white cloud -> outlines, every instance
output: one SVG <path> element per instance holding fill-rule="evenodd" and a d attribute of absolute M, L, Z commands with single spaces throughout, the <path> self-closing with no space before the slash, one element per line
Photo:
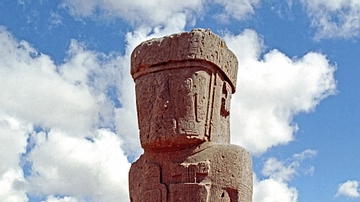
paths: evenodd
<path fill-rule="evenodd" d="M 24 178 L 22 168 L 20 167 L 21 155 L 26 152 L 28 134 L 32 129 L 31 125 L 25 124 L 13 118 L 7 116 L 0 113 L 0 180 L 0 201 L 26 201 L 27 197 L 25 193 L 26 189 L 26 182 Z"/>
<path fill-rule="evenodd" d="M 10 117 L 16 117 L 47 129 L 56 128 L 68 132 L 73 135 L 86 137 L 92 136 L 96 127 L 108 127 L 118 131 L 125 142 L 124 147 L 128 153 L 134 153 L 139 154 L 141 150 L 138 140 L 128 142 L 127 139 L 137 139 L 137 122 L 135 113 L 134 84 L 130 75 L 129 58 L 130 53 L 124 56 L 114 54 L 106 55 L 92 51 L 86 50 L 85 45 L 73 40 L 70 45 L 67 58 L 60 66 L 56 66 L 49 56 L 39 53 L 24 41 L 17 42 L 5 29 L 1 27 L 0 32 L 1 53 L 0 58 L 0 83 L 2 83 L 0 103 L 2 112 Z M 128 111 L 127 124 L 116 128 L 117 117 L 121 115 L 120 111 Z M 117 97 L 110 98 L 107 94 L 108 86 L 113 86 L 117 92 Z M 121 110 L 114 108 L 114 104 L 111 99 L 118 99 L 122 106 Z M 128 131 L 133 131 L 130 136 Z"/>
<path fill-rule="evenodd" d="M 47 134 L 41 132 L 36 135 L 35 146 L 29 155 L 28 159 L 32 162 L 32 174 L 28 179 L 30 189 L 30 193 L 44 195 L 52 195 L 57 194 L 82 198 L 85 197 L 90 197 L 95 201 L 124 201 L 128 199 L 128 178 L 126 174 L 130 166 L 120 147 L 122 143 L 118 136 L 108 130 L 100 129 L 91 141 L 83 138 L 73 137 L 59 131 L 51 131 Z"/>
<path fill-rule="evenodd" d="M 310 158 L 311 158 L 317 154 L 317 151 L 308 149 L 299 154 L 295 154 L 292 158 L 288 159 L 286 162 L 277 160 L 276 158 L 270 158 L 266 161 L 262 170 L 262 174 L 266 177 L 269 177 L 275 179 L 279 181 L 290 181 L 298 172 L 300 167 L 300 163 L 304 160 Z M 298 157 L 300 156 L 301 158 Z"/>
<path fill-rule="evenodd" d="M 303 166 L 301 166 L 302 161 L 308 158 L 312 158 L 317 152 L 313 150 L 306 150 L 301 153 L 293 155 L 293 157 L 284 161 L 280 161 L 273 157 L 268 159 L 264 164 L 264 166 L 261 172 L 265 179 L 258 179 L 254 172 L 254 189 L 253 202 L 296 202 L 299 194 L 296 188 L 289 185 L 289 183 L 295 175 L 299 175 L 299 171 L 301 171 Z M 303 172 L 303 174 L 309 174 L 304 172 Z"/>
<path fill-rule="evenodd" d="M 269 177 L 282 181 L 288 181 L 292 179 L 293 175 L 297 174 L 296 173 L 296 169 L 298 168 L 299 164 L 300 163 L 296 161 L 287 166 L 285 166 L 284 162 L 279 161 L 275 158 L 269 158 L 265 163 L 263 168 L 262 170 L 262 174 L 267 177 Z"/>
<path fill-rule="evenodd" d="M 341 196 L 346 196 L 352 198 L 360 198 L 360 194 L 358 190 L 359 184 L 359 182 L 355 180 L 348 180 L 347 182 L 340 184 L 337 192 L 335 196 L 337 197 L 343 195 Z"/>
<path fill-rule="evenodd" d="M 338 37 L 347 38 L 354 37 L 359 35 L 360 27 L 360 2 L 356 0 L 334 0 L 330 1 L 326 0 L 300 0 L 305 6 L 307 10 L 308 14 L 312 21 L 312 25 L 317 28 L 318 31 L 315 38 L 319 39 L 324 38 L 334 38 Z"/>
<path fill-rule="evenodd" d="M 0 176 L 0 201 L 27 201 L 28 199 L 26 193 L 26 182 L 23 175 L 21 168 L 16 168 L 18 169 L 10 169 L 6 172 Z"/>
<path fill-rule="evenodd" d="M 4 175 L 9 169 L 19 169 L 20 154 L 25 153 L 26 149 L 28 134 L 31 130 L 31 126 L 25 126 L 15 119 L 9 117 L 3 116 L 2 117 L 0 113 L 0 157 L 1 161 L 0 168 L 0 176 Z"/>
<path fill-rule="evenodd" d="M 96 122 L 97 115 L 96 112 L 96 99 L 92 96 L 89 88 L 84 85 L 75 85 L 68 82 L 57 73 L 56 67 L 50 57 L 39 53 L 31 47 L 27 42 L 14 40 L 8 32 L 4 28 L 0 27 L 0 42 L 1 46 L 0 55 L 0 82 L 2 86 L 0 90 L 1 97 L 0 102 L 3 112 L 11 116 L 18 117 L 23 120 L 27 120 L 36 125 L 41 125 L 44 127 L 58 127 L 70 130 L 91 130 Z"/>
<path fill-rule="evenodd" d="M 260 2 L 260 0 L 213 0 L 214 3 L 222 5 L 224 9 L 222 13 L 217 13 L 215 16 L 219 21 L 224 22 L 228 22 L 229 18 L 231 17 L 238 20 L 242 20 L 250 14 L 254 14 L 254 7 L 258 5 Z"/>
<path fill-rule="evenodd" d="M 1 27 L 0 32 L 0 81 L 2 85 L 0 103 L 0 163 L 0 201 L 27 201 L 26 193 L 45 195 L 55 195 L 63 193 L 69 197 L 58 198 L 49 196 L 48 201 L 55 200 L 81 200 L 86 196 L 91 196 L 94 200 L 107 201 L 126 201 L 128 197 L 127 182 L 127 173 L 130 165 L 121 147 L 129 143 L 122 141 L 121 137 L 107 129 L 96 129 L 103 127 L 109 127 L 116 132 L 115 121 L 115 109 L 112 99 L 120 99 L 121 104 L 126 105 L 133 95 L 127 95 L 128 88 L 134 88 L 130 86 L 122 86 L 123 73 L 130 76 L 129 66 L 124 67 L 122 62 L 130 58 L 114 54 L 106 55 L 86 50 L 85 45 L 72 41 L 67 58 L 60 66 L 56 66 L 49 56 L 37 52 L 25 41 L 18 41 L 12 38 L 11 34 Z M 28 163 L 32 165 L 32 175 L 25 178 L 21 166 L 22 162 L 21 155 L 25 153 L 27 145 L 31 149 L 26 155 Z M 111 97 L 107 95 L 107 87 L 112 84 L 119 93 L 118 97 Z M 33 133 L 33 125 L 47 129 L 48 135 L 43 132 Z M 133 152 L 140 153 L 140 146 L 136 147 Z M 136 128 L 136 117 L 131 125 Z M 30 133 L 31 140 L 27 144 Z M 92 142 L 84 138 L 89 137 Z"/>
<path fill-rule="evenodd" d="M 298 197 L 298 192 L 295 187 L 291 187 L 285 182 L 276 180 L 271 178 L 262 180 L 260 182 L 255 176 L 254 183 L 254 188 L 253 201 L 256 202 L 296 202 Z"/>
<path fill-rule="evenodd" d="M 190 1 L 179 1 L 157 0 L 151 0 L 145 1 L 139 0 L 127 1 L 105 0 L 90 0 L 92 1 L 84 0 L 64 0 L 64 6 L 68 8 L 71 14 L 77 17 L 88 17 L 99 16 L 107 18 L 119 17 L 135 25 L 144 25 L 151 26 L 164 25 L 168 19 L 179 14 L 183 14 L 187 16 L 187 20 L 192 21 L 197 13 L 201 13 L 203 8 L 202 8 L 204 1 L 200 0 Z"/>
<path fill-rule="evenodd" d="M 295 154 L 294 153 L 293 158 L 299 161 L 301 161 L 308 158 L 312 158 L 312 157 L 317 155 L 317 151 L 308 149 L 309 150 L 306 150 L 299 154 Z"/>
<path fill-rule="evenodd" d="M 298 126 L 292 122 L 293 117 L 300 112 L 311 112 L 321 100 L 335 93 L 336 85 L 334 78 L 335 67 L 331 66 L 325 56 L 319 53 L 310 52 L 300 58 L 290 58 L 276 49 L 264 54 L 262 59 L 259 58 L 263 47 L 261 38 L 253 30 L 246 30 L 238 35 L 233 35 L 227 34 L 225 37 L 228 47 L 237 55 L 239 61 L 239 65 L 237 85 L 237 91 L 233 97 L 231 109 L 232 142 L 240 145 L 246 148 L 253 154 L 258 155 L 266 151 L 273 146 L 281 144 L 286 144 L 294 139 L 293 134 L 298 130 Z"/>
<path fill-rule="evenodd" d="M 77 18 L 89 17 L 91 18 L 98 17 L 107 19 L 120 18 L 125 20 L 136 26 L 145 26 L 154 27 L 159 25 L 164 26 L 167 24 L 167 20 L 181 15 L 185 17 L 186 22 L 190 24 L 195 24 L 197 17 L 201 17 L 209 4 L 217 4 L 216 6 L 220 5 L 223 9 L 220 13 L 216 13 L 215 17 L 222 21 L 226 22 L 230 17 L 239 20 L 243 19 L 249 15 L 254 13 L 254 7 L 260 3 L 260 0 L 205 0 L 183 1 L 153 0 L 144 1 L 140 0 L 127 1 L 105 0 L 64 0 L 63 7 L 67 8 L 71 14 Z"/>

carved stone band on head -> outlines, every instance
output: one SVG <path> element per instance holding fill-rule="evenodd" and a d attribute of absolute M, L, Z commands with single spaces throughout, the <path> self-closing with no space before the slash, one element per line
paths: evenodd
<path fill-rule="evenodd" d="M 236 84 L 238 64 L 236 57 L 232 51 L 228 49 L 224 41 L 218 36 L 207 29 L 194 29 L 190 32 L 186 32 L 172 35 L 157 39 L 152 39 L 142 43 L 133 50 L 131 57 L 131 73 L 134 79 L 144 74 L 148 74 L 148 73 L 161 70 L 157 66 L 162 65 L 161 68 L 167 67 L 161 64 L 173 62 L 196 61 L 196 60 L 206 62 L 212 64 L 225 78 L 230 84 L 232 89 L 232 93 L 234 93 Z"/>

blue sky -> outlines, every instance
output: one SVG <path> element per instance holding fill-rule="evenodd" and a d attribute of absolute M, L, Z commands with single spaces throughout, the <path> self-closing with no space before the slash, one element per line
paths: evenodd
<path fill-rule="evenodd" d="M 360 2 L 355 0 L 284 0 L 209 0 L 181 1 L 152 0 L 146 1 L 135 0 L 130 2 L 111 0 L 17 0 L 2 0 L 0 6 L 0 157 L 0 201 L 61 202 L 102 201 L 128 201 L 127 184 L 127 173 L 131 163 L 143 152 L 139 144 L 134 95 L 134 85 L 130 74 L 129 57 L 134 47 L 144 40 L 198 28 L 208 28 L 225 39 L 229 48 L 237 55 L 239 62 L 237 92 L 233 96 L 231 108 L 231 129 L 232 143 L 245 147 L 253 156 L 254 184 L 254 202 L 359 201 L 360 165 L 359 135 L 360 99 L 358 87 L 360 83 L 360 46 L 358 41 L 360 36 Z"/>

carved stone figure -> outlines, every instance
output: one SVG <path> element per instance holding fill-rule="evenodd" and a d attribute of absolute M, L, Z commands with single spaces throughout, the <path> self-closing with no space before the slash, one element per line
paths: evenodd
<path fill-rule="evenodd" d="M 227 47 L 224 41 L 209 30 L 195 29 L 190 32 L 176 34 L 157 39 L 152 39 L 142 43 L 134 49 L 131 58 L 131 72 L 136 85 L 136 97 L 140 138 L 144 153 L 137 161 L 133 163 L 129 172 L 129 179 L 130 201 L 135 202 L 176 202 L 180 201 L 193 202 L 252 202 L 252 167 L 250 154 L 240 146 L 230 145 L 230 134 L 229 125 L 231 96 L 235 91 L 238 63 L 236 57 Z"/>

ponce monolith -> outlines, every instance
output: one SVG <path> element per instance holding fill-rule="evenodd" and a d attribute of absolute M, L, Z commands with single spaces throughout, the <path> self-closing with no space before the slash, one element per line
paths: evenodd
<path fill-rule="evenodd" d="M 135 82 L 139 132 L 141 145 L 144 152 L 137 161 L 133 163 L 129 172 L 129 181 L 130 201 L 137 202 L 252 202 L 252 167 L 250 154 L 240 146 L 231 145 L 229 125 L 231 96 L 235 91 L 238 63 L 235 55 L 227 47 L 224 41 L 209 30 L 195 29 L 190 32 L 185 32 L 143 42 L 135 48 L 131 56 L 131 73 Z"/>

